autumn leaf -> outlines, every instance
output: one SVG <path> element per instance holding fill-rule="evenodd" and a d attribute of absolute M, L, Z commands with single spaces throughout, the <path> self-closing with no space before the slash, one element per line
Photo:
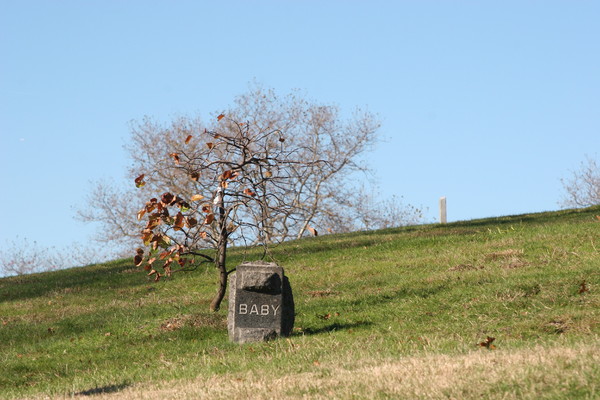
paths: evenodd
<path fill-rule="evenodd" d="M 209 148 L 207 149 L 213 149 L 215 145 L 213 144 L 215 143 L 209 142 L 207 144 L 206 142 L 206 146 Z"/>
<path fill-rule="evenodd" d="M 157 207 L 158 203 L 156 198 L 152 198 L 146 203 L 145 208 L 146 212 L 150 213 L 151 212 Z"/>
<path fill-rule="evenodd" d="M 142 264 L 143 260 L 143 256 L 138 254 L 134 257 L 134 264 L 137 268 L 138 267 Z"/>
<path fill-rule="evenodd" d="M 271 171 L 267 171 L 264 173 L 264 177 L 269 178 L 273 177 L 271 176 L 273 175 Z"/>
<path fill-rule="evenodd" d="M 182 213 L 180 212 L 176 215 L 175 220 L 175 222 L 173 228 L 176 230 L 181 230 L 184 226 L 184 217 Z"/>
<path fill-rule="evenodd" d="M 162 195 L 161 199 L 161 203 L 165 205 L 169 205 L 174 201 L 175 197 L 174 195 L 168 192 L 166 192 Z"/>
<path fill-rule="evenodd" d="M 137 217 L 138 221 L 142 219 L 146 212 L 146 209 L 145 208 L 141 210 L 137 213 Z"/>
<path fill-rule="evenodd" d="M 192 217 L 188 217 L 186 220 L 186 224 L 188 228 L 192 228 L 195 227 L 198 223 L 197 219 L 196 219 Z"/>
<path fill-rule="evenodd" d="M 308 231 L 312 234 L 314 235 L 312 236 L 318 236 L 318 234 L 317 230 L 311 227 L 312 226 L 307 226 Z"/>
<path fill-rule="evenodd" d="M 256 196 L 256 193 L 251 190 L 247 188 L 243 192 L 245 195 L 253 197 Z"/>
<path fill-rule="evenodd" d="M 185 144 L 188 144 L 191 140 L 193 137 L 192 135 L 188 135 L 185 140 Z"/>
<path fill-rule="evenodd" d="M 199 201 L 205 198 L 203 197 L 205 196 L 198 194 L 194 195 L 193 195 L 190 200 L 193 201 Z"/>
<path fill-rule="evenodd" d="M 198 181 L 200 176 L 201 175 L 197 172 L 193 172 L 190 174 L 190 178 L 194 181 Z"/>
<path fill-rule="evenodd" d="M 141 237 L 144 244 L 145 246 L 149 245 L 153 236 L 153 234 L 151 230 L 148 230 L 143 233 L 142 237 Z"/>
<path fill-rule="evenodd" d="M 220 114 L 217 118 L 218 121 L 222 120 L 225 116 L 224 114 Z"/>
<path fill-rule="evenodd" d="M 589 289 L 587 285 L 585 280 L 581 282 L 579 286 L 580 286 L 579 290 L 578 291 L 579 294 L 584 294 L 585 292 L 589 292 Z"/>
<path fill-rule="evenodd" d="M 482 347 L 486 347 L 487 349 L 492 350 L 496 348 L 497 347 L 492 344 L 496 338 L 488 336 L 485 341 L 479 343 L 478 345 Z"/>
<path fill-rule="evenodd" d="M 174 162 L 178 165 L 180 164 L 180 158 L 178 153 L 170 153 L 169 156 L 173 158 Z"/>
<path fill-rule="evenodd" d="M 205 219 L 204 224 L 211 224 L 214 220 L 215 219 L 214 214 L 211 214 L 207 215 Z"/>
<path fill-rule="evenodd" d="M 203 207 L 201 208 L 202 212 L 207 213 L 211 212 L 212 208 L 210 204 L 207 203 L 201 206 Z"/>
<path fill-rule="evenodd" d="M 135 182 L 137 188 L 140 188 L 144 186 L 145 184 L 144 180 L 145 174 L 141 174 L 141 175 L 136 178 L 135 178 L 134 182 Z"/>

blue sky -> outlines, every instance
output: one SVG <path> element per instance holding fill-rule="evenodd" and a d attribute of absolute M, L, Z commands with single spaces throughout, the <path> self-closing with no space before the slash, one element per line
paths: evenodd
<path fill-rule="evenodd" d="M 438 220 L 438 199 L 447 196 L 449 221 L 558 209 L 562 190 L 560 181 L 587 156 L 597 156 L 600 140 L 600 1 L 256 1 L 0 1 L 0 189 L 0 246 L 17 236 L 34 240 L 44 246 L 67 246 L 74 241 L 85 242 L 95 228 L 73 220 L 74 208 L 83 204 L 91 181 L 106 177 L 121 182 L 128 160 L 122 147 L 129 135 L 129 121 L 148 115 L 164 121 L 181 114 L 199 114 L 205 118 L 225 107 L 254 80 L 283 94 L 296 87 L 315 100 L 339 105 L 345 111 L 360 105 L 379 115 L 382 122 L 381 135 L 385 140 L 370 156 L 384 196 L 401 195 L 407 203 L 427 208 L 427 221 Z"/>

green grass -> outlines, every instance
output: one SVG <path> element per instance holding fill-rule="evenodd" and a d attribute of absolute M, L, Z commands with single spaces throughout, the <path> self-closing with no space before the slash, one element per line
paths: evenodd
<path fill-rule="evenodd" d="M 170 280 L 152 283 L 129 260 L 0 280 L 0 398 L 53 398 L 96 395 L 100 398 L 271 398 L 275 397 L 350 398 L 590 398 L 600 397 L 600 223 L 596 218 L 600 207 L 460 222 L 320 237 L 285 243 L 272 251 L 274 259 L 284 267 L 292 285 L 297 311 L 294 333 L 289 339 L 241 346 L 228 342 L 226 327 L 226 301 L 221 312 L 213 314 L 207 310 L 218 279 L 213 268 L 202 266 L 195 272 L 177 274 Z M 251 252 L 233 248 L 228 259 L 231 266 L 257 257 Z M 494 351 L 477 345 L 489 336 L 496 338 Z M 583 281 L 587 292 L 579 293 Z"/>

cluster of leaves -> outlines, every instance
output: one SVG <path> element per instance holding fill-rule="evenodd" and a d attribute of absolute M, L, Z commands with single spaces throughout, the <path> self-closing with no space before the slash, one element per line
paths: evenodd
<path fill-rule="evenodd" d="M 166 192 L 160 198 L 152 197 L 137 214 L 137 219 L 148 218 L 140 236 L 148 251 L 139 248 L 134 260 L 136 265 L 141 266 L 158 281 L 163 275 L 170 276 L 177 266 L 183 270 L 198 257 L 214 262 L 223 277 L 228 274 L 225 264 L 227 246 L 233 242 L 256 243 L 266 246 L 272 243 L 275 238 L 285 238 L 276 231 L 287 225 L 279 221 L 296 219 L 301 208 L 292 195 L 298 175 L 305 176 L 307 171 L 328 164 L 322 160 L 303 160 L 299 151 L 283 146 L 286 140 L 281 131 L 255 129 L 248 123 L 241 123 L 226 118 L 221 114 L 218 118 L 223 128 L 218 132 L 205 130 L 199 138 L 188 132 L 182 139 L 180 146 L 167 154 L 171 162 L 147 174 L 141 174 L 134 179 L 136 187 L 142 188 L 152 176 L 159 175 L 166 169 L 174 169 L 189 180 L 193 191 L 190 196 Z M 154 266 L 162 263 L 163 273 L 158 272 Z"/>

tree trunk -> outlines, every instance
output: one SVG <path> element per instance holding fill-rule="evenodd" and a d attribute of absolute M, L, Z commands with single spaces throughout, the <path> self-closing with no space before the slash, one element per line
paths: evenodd
<path fill-rule="evenodd" d="M 218 202 L 219 216 L 218 225 L 219 223 L 219 238 L 217 246 L 217 252 L 215 260 L 216 266 L 219 272 L 219 285 L 218 290 L 210 305 L 210 310 L 214 312 L 219 311 L 221 303 L 226 293 L 228 281 L 228 274 L 226 266 L 227 248 L 228 234 L 226 225 L 226 216 L 223 196 L 221 196 Z"/>

